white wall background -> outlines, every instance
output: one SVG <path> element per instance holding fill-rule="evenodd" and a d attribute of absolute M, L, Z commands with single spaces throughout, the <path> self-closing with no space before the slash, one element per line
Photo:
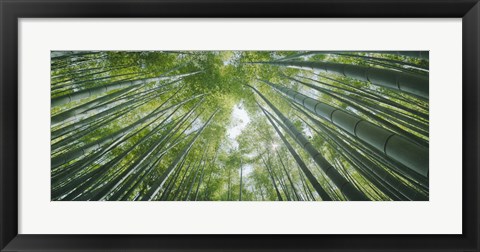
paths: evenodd
<path fill-rule="evenodd" d="M 461 68 L 461 19 L 227 19 L 21 19 L 19 23 L 19 155 L 19 234 L 167 234 L 201 233 L 218 234 L 264 233 L 321 234 L 461 234 L 461 171 L 462 163 Z M 50 50 L 430 50 L 430 202 L 176 202 L 50 202 L 50 99 L 49 60 Z"/>

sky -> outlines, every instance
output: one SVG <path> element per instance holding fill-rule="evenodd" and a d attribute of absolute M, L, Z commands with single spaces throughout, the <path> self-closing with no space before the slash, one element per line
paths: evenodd
<path fill-rule="evenodd" d="M 227 130 L 227 136 L 230 141 L 232 144 L 233 148 L 238 148 L 239 145 L 236 139 L 242 132 L 248 124 L 250 122 L 250 118 L 247 113 L 241 105 L 242 104 L 236 104 L 233 109 L 232 114 L 232 122 L 230 126 Z M 243 167 L 243 177 L 248 176 L 251 172 L 253 168 L 251 164 L 245 164 L 241 167 Z"/>
<path fill-rule="evenodd" d="M 250 121 L 250 119 L 246 111 L 238 104 L 234 106 L 232 113 L 232 123 L 228 129 L 227 130 L 227 136 L 233 143 L 233 147 L 236 148 L 238 147 L 238 142 L 236 141 L 236 137 L 240 135 L 242 131 L 243 131 Z"/>

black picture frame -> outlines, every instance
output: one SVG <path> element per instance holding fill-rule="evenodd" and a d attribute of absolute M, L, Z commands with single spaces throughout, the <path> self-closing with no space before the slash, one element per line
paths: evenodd
<path fill-rule="evenodd" d="M 353 251 L 479 251 L 479 162 L 478 155 L 480 107 L 479 95 L 480 43 L 480 5 L 477 0 L 302 0 L 144 0 L 96 1 L 92 0 L 0 0 L 1 33 L 0 44 L 1 65 L 0 108 L 0 251 L 7 251 L 170 251 Z M 243 17 L 248 18 L 259 17 L 263 18 L 284 17 L 311 17 L 324 18 L 328 17 L 411 18 L 462 18 L 463 96 L 462 106 L 463 126 L 463 204 L 462 209 L 463 223 L 463 235 L 457 235 L 23 235 L 18 233 L 18 126 L 18 18 L 56 18 L 84 18 L 103 17 L 107 18 L 188 17 Z"/>

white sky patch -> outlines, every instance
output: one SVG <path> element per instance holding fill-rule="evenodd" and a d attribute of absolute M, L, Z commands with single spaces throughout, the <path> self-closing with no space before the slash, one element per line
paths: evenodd
<path fill-rule="evenodd" d="M 231 65 L 233 63 L 234 57 L 231 57 L 223 61 L 223 65 Z"/>
<path fill-rule="evenodd" d="M 233 142 L 233 146 L 234 148 L 238 148 L 238 143 L 236 139 L 247 125 L 250 121 L 250 119 L 246 111 L 238 104 L 234 106 L 232 113 L 232 122 L 231 126 L 227 129 L 227 137 Z"/>
<path fill-rule="evenodd" d="M 244 177 L 248 177 L 253 170 L 253 166 L 250 164 L 246 164 L 241 167 L 243 168 L 242 175 Z"/>
<path fill-rule="evenodd" d="M 239 52 L 233 52 L 229 58 L 223 60 L 223 64 L 224 66 L 233 64 L 236 59 L 240 56 Z"/>
<path fill-rule="evenodd" d="M 200 121 L 202 120 L 195 120 L 197 121 L 193 122 L 192 126 L 184 132 L 186 133 L 184 134 L 188 134 L 187 135 L 195 131 L 200 129 L 203 125 L 204 124 Z"/>
<path fill-rule="evenodd" d="M 257 156 L 259 154 L 255 151 L 253 151 L 253 152 L 245 154 L 245 157 L 249 158 L 253 158 Z"/>

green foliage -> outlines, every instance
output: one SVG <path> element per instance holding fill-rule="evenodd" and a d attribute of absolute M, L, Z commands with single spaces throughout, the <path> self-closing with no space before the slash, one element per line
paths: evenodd
<path fill-rule="evenodd" d="M 315 187 L 288 150 L 285 141 L 292 146 L 327 196 L 334 200 L 347 200 L 347 192 L 342 191 L 325 170 L 297 138 L 300 133 L 339 175 L 370 200 L 428 200 L 428 179 L 360 140 L 332 122 L 319 117 L 266 82 L 274 83 L 356 116 L 408 139 L 416 144 L 428 148 L 429 101 L 407 93 L 379 86 L 347 76 L 289 65 L 285 62 L 326 62 L 369 67 L 428 77 L 428 60 L 391 52 L 229 51 L 108 51 L 76 52 L 56 52 L 51 62 L 51 100 L 87 92 L 85 96 L 58 106 L 52 106 L 51 115 L 60 121 L 52 124 L 52 171 L 52 200 L 135 200 L 238 201 L 264 201 L 288 200 L 293 201 L 322 200 Z M 122 86 L 96 93 L 87 91 L 110 86 L 114 83 L 133 81 L 151 79 L 134 86 Z M 287 129 L 286 124 L 251 87 L 255 88 L 286 118 L 292 122 L 293 128 Z M 283 142 L 259 106 L 263 107 L 274 117 L 276 126 L 285 137 Z M 95 104 L 85 109 L 80 107 L 90 102 Z"/>

